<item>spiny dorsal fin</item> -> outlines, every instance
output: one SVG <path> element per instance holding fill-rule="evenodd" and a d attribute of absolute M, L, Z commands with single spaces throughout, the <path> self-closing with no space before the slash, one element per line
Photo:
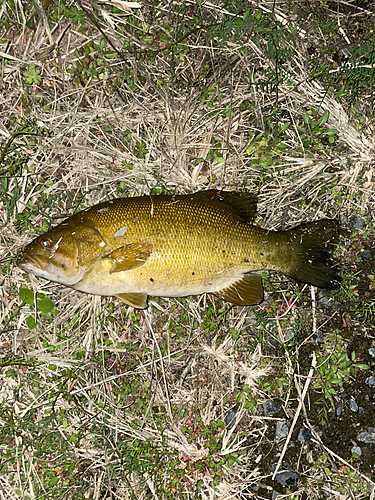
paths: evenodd
<path fill-rule="evenodd" d="M 228 287 L 218 292 L 215 292 L 215 295 L 227 301 L 237 305 L 250 305 L 257 304 L 263 300 L 263 293 L 261 281 L 261 277 L 259 275 L 251 274 L 245 274 L 244 276 Z"/>
<path fill-rule="evenodd" d="M 221 208 L 236 214 L 238 216 L 245 222 L 253 222 L 255 219 L 257 211 L 257 195 L 243 192 L 231 192 L 212 190 L 208 190 L 200 192 L 188 196 L 192 199 L 197 200 L 213 204 Z"/>
<path fill-rule="evenodd" d="M 110 273 L 126 271 L 139 267 L 145 263 L 149 256 L 152 250 L 152 245 L 145 242 L 139 243 L 132 243 L 121 247 L 102 257 L 111 263 Z"/>

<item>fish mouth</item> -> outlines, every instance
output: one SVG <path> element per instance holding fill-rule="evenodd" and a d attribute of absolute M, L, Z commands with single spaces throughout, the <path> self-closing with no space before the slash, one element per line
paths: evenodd
<path fill-rule="evenodd" d="M 35 268 L 42 270 L 43 269 L 41 264 L 38 260 L 36 256 L 32 257 L 28 255 L 23 255 L 20 260 L 17 264 L 20 268 L 26 271 L 31 271 L 35 270 Z"/>

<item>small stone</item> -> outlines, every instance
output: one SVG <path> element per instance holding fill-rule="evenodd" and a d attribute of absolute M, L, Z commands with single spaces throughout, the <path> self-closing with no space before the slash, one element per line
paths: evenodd
<path fill-rule="evenodd" d="M 289 431 L 289 429 L 286 420 L 281 421 L 277 422 L 276 429 L 276 433 L 275 437 L 276 441 L 280 441 L 287 438 Z"/>
<path fill-rule="evenodd" d="M 358 410 L 358 411 L 360 415 L 364 415 L 365 413 L 365 409 L 363 407 L 359 407 Z"/>
<path fill-rule="evenodd" d="M 368 260 L 372 258 L 372 255 L 370 251 L 362 249 L 357 255 L 361 257 L 364 260 Z"/>
<path fill-rule="evenodd" d="M 339 405 L 336 410 L 336 415 L 339 416 L 340 416 L 344 408 L 344 406 L 343 405 Z"/>
<path fill-rule="evenodd" d="M 368 352 L 371 357 L 375 358 L 375 348 L 373 347 L 369 349 Z"/>
<path fill-rule="evenodd" d="M 323 297 L 319 300 L 319 301 L 321 305 L 326 306 L 332 306 L 332 300 L 331 298 Z"/>
<path fill-rule="evenodd" d="M 322 333 L 320 330 L 317 330 L 316 332 L 316 336 L 312 343 L 316 346 L 320 342 Z"/>
<path fill-rule="evenodd" d="M 349 406 L 351 411 L 356 412 L 358 411 L 358 406 L 356 402 L 352 399 L 350 399 L 349 402 Z"/>
<path fill-rule="evenodd" d="M 362 451 L 360 447 L 356 446 L 353 446 L 351 450 L 351 452 L 357 454 L 359 456 L 363 455 L 362 454 Z"/>
<path fill-rule="evenodd" d="M 295 333 L 293 329 L 292 328 L 288 328 L 284 334 L 284 341 L 285 343 L 292 339 L 295 335 Z"/>
<path fill-rule="evenodd" d="M 357 440 L 364 443 L 371 444 L 375 443 L 375 428 L 369 427 L 368 427 L 366 431 L 360 432 L 357 437 Z"/>
<path fill-rule="evenodd" d="M 298 475 L 288 463 L 283 462 L 280 466 L 276 475 L 275 476 L 275 480 L 280 484 L 284 486 L 292 487 L 296 487 L 298 484 Z M 271 473 L 275 472 L 277 464 L 273 464 L 271 467 Z"/>
<path fill-rule="evenodd" d="M 235 425 L 236 421 L 236 415 L 237 409 L 232 409 L 224 419 L 227 429 L 229 429 Z"/>
<path fill-rule="evenodd" d="M 342 224 L 346 224 L 348 221 L 347 217 L 343 215 L 340 216 L 340 221 Z"/>
<path fill-rule="evenodd" d="M 269 345 L 273 347 L 278 347 L 279 343 L 279 341 L 275 338 L 271 338 L 269 341 Z"/>
<path fill-rule="evenodd" d="M 349 220 L 349 225 L 351 229 L 356 229 L 360 230 L 364 227 L 365 223 L 364 219 L 356 215 L 353 215 Z"/>
<path fill-rule="evenodd" d="M 282 337 L 278 334 L 276 334 L 276 342 L 275 346 L 276 346 L 280 344 L 285 344 L 291 340 L 295 335 L 293 329 L 289 328 L 284 332 Z"/>
<path fill-rule="evenodd" d="M 371 375 L 373 376 L 368 377 L 365 381 L 369 386 L 375 386 L 375 376 Z"/>
<path fill-rule="evenodd" d="M 273 415 L 279 412 L 281 409 L 280 405 L 275 401 L 271 400 L 270 400 L 263 402 L 263 409 L 265 414 L 268 415 Z"/>
<path fill-rule="evenodd" d="M 345 392 L 342 392 L 340 395 L 340 398 L 345 398 L 349 395 Z"/>
<path fill-rule="evenodd" d="M 310 429 L 306 428 L 301 428 L 297 439 L 302 443 L 308 443 L 311 441 L 312 437 L 312 433 Z"/>

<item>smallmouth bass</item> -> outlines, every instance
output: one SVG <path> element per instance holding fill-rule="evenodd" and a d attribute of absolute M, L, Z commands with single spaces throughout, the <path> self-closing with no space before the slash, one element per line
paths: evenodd
<path fill-rule="evenodd" d="M 286 231 L 271 231 L 252 225 L 256 212 L 257 197 L 247 193 L 225 192 L 210 190 L 188 195 L 167 196 L 163 195 L 115 199 L 98 204 L 73 215 L 26 246 L 18 265 L 23 270 L 41 277 L 90 294 L 113 296 L 136 308 L 146 308 L 148 296 L 178 297 L 210 293 L 236 305 L 250 305 L 259 303 L 263 298 L 260 270 L 278 271 L 295 280 L 325 289 L 334 289 L 340 286 L 341 278 L 331 260 L 330 251 L 338 239 L 338 221 L 327 219 L 303 224 Z"/>

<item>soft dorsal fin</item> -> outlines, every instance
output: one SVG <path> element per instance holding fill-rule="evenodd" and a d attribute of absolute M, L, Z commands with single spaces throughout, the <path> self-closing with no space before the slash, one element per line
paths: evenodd
<path fill-rule="evenodd" d="M 127 305 L 129 305 L 135 308 L 139 309 L 143 309 L 147 307 L 147 294 L 143 293 L 124 293 L 122 294 L 116 294 L 115 296 Z"/>
<path fill-rule="evenodd" d="M 111 263 L 110 273 L 126 271 L 139 267 L 145 263 L 149 256 L 152 250 L 152 245 L 145 242 L 139 243 L 132 243 L 118 248 L 103 257 L 105 259 Z"/>
<path fill-rule="evenodd" d="M 237 305 L 252 305 L 257 304 L 263 300 L 263 293 L 260 275 L 250 274 L 246 274 L 231 285 L 224 289 L 215 293 L 215 295 L 227 301 Z"/>
<path fill-rule="evenodd" d="M 188 196 L 192 199 L 202 201 L 207 203 L 211 203 L 235 214 L 241 218 L 244 222 L 253 222 L 255 219 L 257 211 L 257 195 L 243 192 L 229 192 L 213 190 L 206 190 Z"/>

